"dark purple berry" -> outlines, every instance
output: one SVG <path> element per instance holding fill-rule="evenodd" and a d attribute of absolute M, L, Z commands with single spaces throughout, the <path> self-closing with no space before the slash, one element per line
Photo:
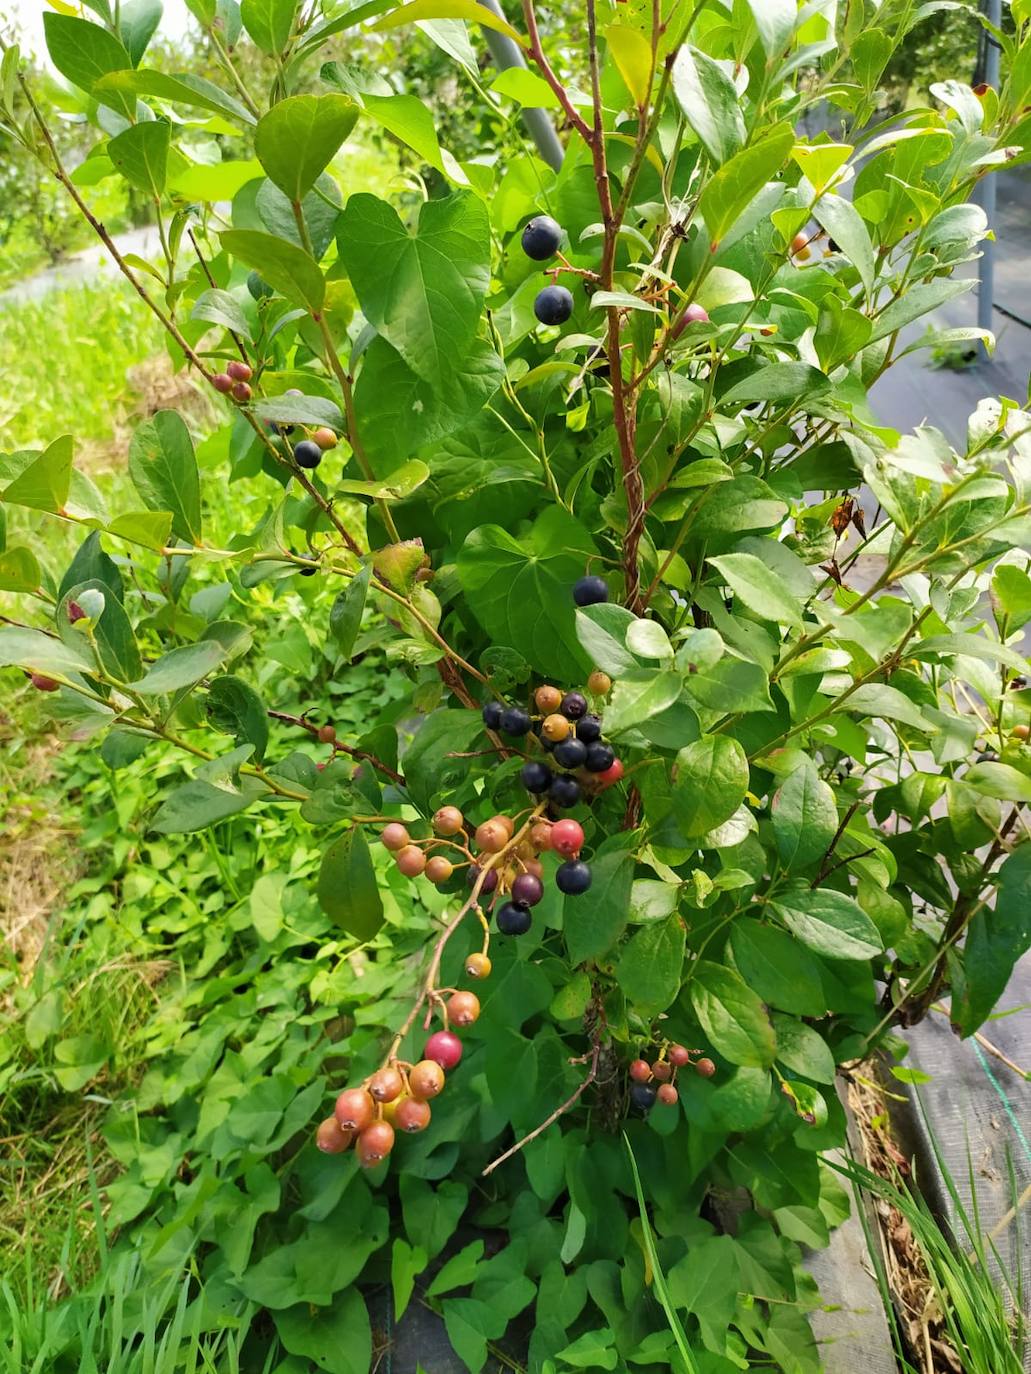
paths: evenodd
<path fill-rule="evenodd" d="M 573 311 L 574 302 L 571 293 L 564 287 L 554 285 L 543 288 L 538 294 L 534 303 L 534 312 L 537 319 L 544 325 L 560 325 L 569 319 Z"/>
<path fill-rule="evenodd" d="M 548 795 L 550 800 L 560 809 L 568 809 L 574 807 L 580 799 L 580 787 L 574 778 L 565 775 L 561 775 L 554 778 L 549 788 Z"/>
<path fill-rule="evenodd" d="M 630 1099 L 633 1106 L 640 1112 L 646 1115 L 654 1105 L 657 1093 L 655 1088 L 646 1083 L 634 1082 L 630 1085 Z"/>
<path fill-rule="evenodd" d="M 534 759 L 524 764 L 519 775 L 524 786 L 530 793 L 541 794 L 547 791 L 553 777 L 551 769 L 545 764 Z"/>
<path fill-rule="evenodd" d="M 532 873 L 526 872 L 518 875 L 514 880 L 511 887 L 511 896 L 514 903 L 521 906 L 534 906 L 542 899 L 544 890 L 541 879 Z"/>
<path fill-rule="evenodd" d="M 486 727 L 491 730 L 498 730 L 501 724 L 503 709 L 500 703 L 494 701 L 490 701 L 483 706 L 482 713 L 482 719 Z"/>
<path fill-rule="evenodd" d="M 541 215 L 530 220 L 523 229 L 521 243 L 524 253 L 534 261 L 547 261 L 555 255 L 563 237 L 563 229 L 551 216 Z"/>
<path fill-rule="evenodd" d="M 319 445 L 309 440 L 302 440 L 294 447 L 294 459 L 302 469 L 316 469 L 322 460 L 323 453 Z"/>
<path fill-rule="evenodd" d="M 590 773 L 605 773 L 615 762 L 615 752 L 609 745 L 602 742 L 594 742 L 587 748 L 585 766 Z"/>
<path fill-rule="evenodd" d="M 498 881 L 498 873 L 495 867 L 488 871 L 480 890 L 481 895 L 491 894 L 496 888 Z M 476 865 L 471 865 L 467 872 L 467 883 L 470 888 L 474 887 L 476 882 L 480 875 L 481 869 Z"/>
<path fill-rule="evenodd" d="M 521 707 L 513 706 L 504 709 L 501 714 L 500 725 L 502 732 L 510 736 L 519 737 L 525 736 L 531 729 L 531 718 L 527 711 Z"/>
<path fill-rule="evenodd" d="M 589 575 L 582 577 L 573 587 L 573 598 L 577 606 L 583 607 L 607 602 L 609 598 L 608 588 L 604 579 L 596 575 Z"/>
<path fill-rule="evenodd" d="M 583 766 L 588 757 L 588 746 L 573 735 L 556 744 L 553 754 L 556 761 L 564 768 L 573 769 Z"/>
<path fill-rule="evenodd" d="M 588 707 L 587 698 L 580 692 L 571 692 L 564 695 L 560 708 L 561 714 L 574 721 L 579 720 L 587 713 Z"/>
<path fill-rule="evenodd" d="M 300 569 L 300 575 L 308 577 L 314 576 L 317 571 L 317 566 L 306 566 Z"/>
<path fill-rule="evenodd" d="M 600 739 L 602 726 L 601 720 L 595 715 L 590 714 L 583 716 L 577 723 L 575 736 L 586 744 L 591 744 Z"/>
<path fill-rule="evenodd" d="M 560 865 L 556 873 L 556 884 L 560 891 L 567 895 L 580 895 L 584 893 L 590 888 L 592 880 L 592 873 L 588 864 L 581 860 L 569 860 Z"/>
<path fill-rule="evenodd" d="M 524 906 L 513 903 L 507 903 L 498 910 L 496 921 L 498 930 L 503 934 L 515 936 L 523 935 L 531 928 L 532 918 L 528 909 Z"/>

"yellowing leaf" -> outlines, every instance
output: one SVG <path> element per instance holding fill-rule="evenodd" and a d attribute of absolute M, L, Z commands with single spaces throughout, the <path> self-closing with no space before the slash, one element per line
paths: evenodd
<path fill-rule="evenodd" d="M 609 50 L 624 81 L 639 108 L 644 108 L 648 99 L 653 69 L 651 45 L 640 31 L 623 25 L 610 25 L 604 30 Z"/>
<path fill-rule="evenodd" d="M 444 19 L 456 19 L 468 21 L 500 32 L 522 46 L 525 45 L 523 37 L 505 20 L 474 0 L 413 0 L 390 13 L 372 27 L 374 31 L 386 30 L 417 21 Z"/>

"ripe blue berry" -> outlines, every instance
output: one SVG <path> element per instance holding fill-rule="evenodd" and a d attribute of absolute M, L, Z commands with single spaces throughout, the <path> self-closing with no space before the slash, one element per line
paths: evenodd
<path fill-rule="evenodd" d="M 574 807 L 580 799 L 580 787 L 574 778 L 565 775 L 561 775 L 554 778 L 549 788 L 548 795 L 553 804 L 560 809 L 568 809 Z"/>
<path fill-rule="evenodd" d="M 560 706 L 560 713 L 570 720 L 579 720 L 587 713 L 588 707 L 587 698 L 580 692 L 570 692 L 565 695 Z"/>
<path fill-rule="evenodd" d="M 589 755 L 588 746 L 576 737 L 571 736 L 556 744 L 553 754 L 556 761 L 564 768 L 573 769 L 583 766 Z"/>
<path fill-rule="evenodd" d="M 315 443 L 309 440 L 302 440 L 294 447 L 294 459 L 302 469 L 312 469 L 317 468 L 323 457 L 322 449 Z"/>
<path fill-rule="evenodd" d="M 602 725 L 600 718 L 592 714 L 584 715 L 577 723 L 576 730 L 576 737 L 588 745 L 600 740 Z"/>
<path fill-rule="evenodd" d="M 525 736 L 530 730 L 532 722 L 530 716 L 523 708 L 515 706 L 504 709 L 501 714 L 500 728 L 505 734 L 516 737 Z"/>
<path fill-rule="evenodd" d="M 571 293 L 564 287 L 554 285 L 543 288 L 538 294 L 534 303 L 534 312 L 537 319 L 544 325 L 560 325 L 569 319 L 573 311 L 574 302 Z"/>
<path fill-rule="evenodd" d="M 317 566 L 307 566 L 300 569 L 300 575 L 308 577 L 314 576 L 317 571 Z"/>
<path fill-rule="evenodd" d="M 491 730 L 497 730 L 500 728 L 503 708 L 497 701 L 490 701 L 483 706 L 482 711 L 482 719 L 486 727 Z"/>
<path fill-rule="evenodd" d="M 615 761 L 615 754 L 613 749 L 608 745 L 602 742 L 595 742 L 590 745 L 586 752 L 585 768 L 592 773 L 605 773 Z"/>
<path fill-rule="evenodd" d="M 497 914 L 497 929 L 503 934 L 515 936 L 523 935 L 531 928 L 532 918 L 528 909 L 524 906 L 513 903 L 508 903 L 501 907 Z"/>
<path fill-rule="evenodd" d="M 630 1099 L 634 1107 L 643 1114 L 647 1114 L 654 1105 L 657 1094 L 655 1088 L 646 1083 L 633 1082 L 630 1088 Z"/>
<path fill-rule="evenodd" d="M 522 767 L 520 777 L 524 787 L 530 792 L 536 794 L 541 794 L 547 791 L 553 777 L 551 769 L 545 764 L 535 760 L 531 760 Z"/>
<path fill-rule="evenodd" d="M 518 875 L 514 880 L 511 887 L 511 895 L 513 902 L 520 906 L 534 906 L 542 899 L 544 890 L 543 885 L 539 877 L 532 873 L 526 872 Z"/>
<path fill-rule="evenodd" d="M 581 860 L 569 860 L 560 865 L 556 873 L 556 884 L 560 891 L 567 895 L 580 895 L 584 893 L 590 888 L 592 880 L 592 873 L 588 864 Z"/>
<path fill-rule="evenodd" d="M 584 607 L 591 605 L 605 603 L 610 599 L 607 584 L 602 577 L 594 575 L 587 575 L 578 580 L 573 589 L 573 598 L 577 606 Z"/>
<path fill-rule="evenodd" d="M 563 229 L 551 216 L 541 215 L 530 220 L 523 229 L 521 242 L 524 253 L 534 261 L 547 261 L 555 255 L 563 237 Z"/>

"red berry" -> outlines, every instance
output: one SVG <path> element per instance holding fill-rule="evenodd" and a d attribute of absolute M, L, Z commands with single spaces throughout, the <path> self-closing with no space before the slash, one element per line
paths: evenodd
<path fill-rule="evenodd" d="M 213 376 L 211 380 L 215 390 L 222 394 L 228 394 L 232 391 L 233 385 L 233 379 L 225 373 L 220 373 Z"/>
<path fill-rule="evenodd" d="M 53 679 L 45 675 L 38 673 L 32 673 L 30 676 L 30 681 L 33 687 L 40 691 L 47 692 L 53 692 L 59 690 L 60 684 Z"/>
<path fill-rule="evenodd" d="M 336 739 L 336 734 L 335 727 L 329 723 L 319 728 L 318 733 L 318 738 L 321 743 L 334 743 Z"/>
<path fill-rule="evenodd" d="M 368 1126 L 359 1136 L 356 1149 L 362 1167 L 374 1167 L 389 1155 L 393 1147 L 395 1137 L 393 1128 L 388 1121 L 378 1120 Z"/>
<path fill-rule="evenodd" d="M 226 371 L 230 378 L 237 382 L 249 382 L 253 375 L 253 370 L 246 362 L 234 360 L 227 365 Z"/>
<path fill-rule="evenodd" d="M 426 867 L 427 860 L 423 851 L 413 844 L 409 844 L 397 853 L 395 861 L 400 872 L 407 877 L 416 877 L 423 873 Z"/>
<path fill-rule="evenodd" d="M 393 1102 L 404 1091 L 404 1081 L 398 1069 L 391 1064 L 382 1068 L 373 1075 L 367 1086 L 367 1090 L 374 1100 L 381 1103 Z"/>
<path fill-rule="evenodd" d="M 347 1150 L 353 1139 L 353 1131 L 342 1129 L 335 1116 L 330 1116 L 319 1124 L 316 1134 L 316 1145 L 323 1152 L 331 1154 L 341 1153 Z"/>
<path fill-rule="evenodd" d="M 468 976 L 477 979 L 482 979 L 488 977 L 492 969 L 492 963 L 488 956 L 482 953 L 474 952 L 467 957 L 465 964 L 465 971 Z"/>
<path fill-rule="evenodd" d="M 708 1058 L 701 1058 L 694 1065 L 696 1073 L 703 1077 L 710 1078 L 716 1073 L 716 1066 L 712 1060 Z"/>
<path fill-rule="evenodd" d="M 551 846 L 556 852 L 564 857 L 572 857 L 578 854 L 584 843 L 584 835 L 581 825 L 573 819 L 563 819 L 554 823 L 551 827 Z"/>
<path fill-rule="evenodd" d="M 235 382 L 232 387 L 232 395 L 234 399 L 241 403 L 246 403 L 252 398 L 252 389 L 246 382 Z"/>
<path fill-rule="evenodd" d="M 404 1100 L 398 1107 L 394 1117 L 397 1128 L 407 1133 L 416 1133 L 422 1131 L 429 1125 L 431 1117 L 431 1110 L 427 1102 L 414 1097 L 410 1097 Z"/>
<path fill-rule="evenodd" d="M 669 1062 L 674 1066 L 678 1068 L 683 1067 L 690 1063 L 690 1053 L 687 1048 L 679 1044 L 671 1044 L 668 1049 L 667 1053 Z"/>
<path fill-rule="evenodd" d="M 617 758 L 606 770 L 595 775 L 595 782 L 603 789 L 615 784 L 621 780 L 625 772 L 623 762 Z"/>
<path fill-rule="evenodd" d="M 336 1100 L 334 1115 L 341 1128 L 352 1131 L 362 1131 L 375 1119 L 375 1108 L 372 1098 L 363 1088 L 344 1090 Z"/>
<path fill-rule="evenodd" d="M 455 1068 L 461 1060 L 463 1047 L 458 1036 L 448 1031 L 438 1031 L 431 1036 L 424 1047 L 424 1058 L 435 1061 L 445 1071 Z"/>
<path fill-rule="evenodd" d="M 679 1096 L 676 1088 L 670 1083 L 662 1083 L 657 1092 L 657 1101 L 665 1105 L 674 1105 L 679 1101 Z"/>
<path fill-rule="evenodd" d="M 463 813 L 455 806 L 445 806 L 438 809 L 434 815 L 432 821 L 434 832 L 444 837 L 450 837 L 457 834 L 462 830 L 464 823 Z"/>
<path fill-rule="evenodd" d="M 69 623 L 73 624 L 87 617 L 86 613 L 78 603 L 74 601 L 70 601 L 67 605 L 66 610 Z"/>
<path fill-rule="evenodd" d="M 664 1083 L 669 1081 L 672 1075 L 672 1067 L 669 1062 L 662 1060 L 657 1060 L 651 1066 L 651 1071 L 653 1078 Z"/>
<path fill-rule="evenodd" d="M 409 1085 L 412 1096 L 419 1099 L 428 1099 L 438 1095 L 445 1085 L 445 1074 L 439 1063 L 429 1059 L 424 1059 L 414 1066 L 409 1075 Z"/>
<path fill-rule="evenodd" d="M 643 1083 L 647 1082 L 651 1076 L 651 1069 L 648 1063 L 642 1059 L 637 1059 L 632 1061 L 629 1067 L 629 1075 L 633 1081 Z"/>
<path fill-rule="evenodd" d="M 398 822 L 390 822 L 381 833 L 380 838 L 385 847 L 395 853 L 400 851 L 411 843 L 411 838 L 406 827 Z"/>
<path fill-rule="evenodd" d="M 478 1019 L 480 1012 L 480 1003 L 476 995 L 468 991 L 457 991 L 451 997 L 447 1005 L 448 1016 L 452 1023 L 460 1027 L 465 1027 L 471 1025 Z"/>
<path fill-rule="evenodd" d="M 438 855 L 430 858 L 426 864 L 425 875 L 432 883 L 439 884 L 448 880 L 454 872 L 454 866 L 447 858 Z"/>

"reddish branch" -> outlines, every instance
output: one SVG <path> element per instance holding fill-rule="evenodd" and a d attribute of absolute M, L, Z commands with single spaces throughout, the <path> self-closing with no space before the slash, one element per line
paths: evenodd
<path fill-rule="evenodd" d="M 540 1125 L 494 1160 L 482 1172 L 482 1176 L 488 1176 L 503 1163 L 520 1151 L 539 1136 L 575 1105 L 586 1089 L 597 1078 L 601 1048 L 600 1040 L 596 1038 L 593 1043 L 589 1072 L 568 1099 L 554 1111 Z"/>
<path fill-rule="evenodd" d="M 393 769 L 375 755 L 367 751 L 347 745 L 339 740 L 333 740 L 332 744 L 335 751 L 343 753 L 359 761 L 367 762 L 399 786 L 405 786 L 405 780 L 402 775 Z M 303 729 L 313 736 L 319 736 L 320 727 L 309 721 L 305 715 L 297 716 L 269 709 L 266 714 L 271 718 Z"/>

